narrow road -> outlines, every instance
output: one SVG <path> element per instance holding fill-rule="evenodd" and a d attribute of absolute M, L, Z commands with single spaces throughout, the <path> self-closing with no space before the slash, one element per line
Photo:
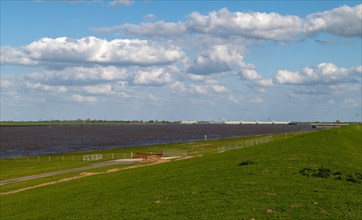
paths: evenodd
<path fill-rule="evenodd" d="M 24 181 L 40 178 L 45 177 L 53 176 L 66 173 L 77 172 L 96 168 L 113 165 L 122 164 L 129 164 L 141 162 L 144 159 L 140 158 L 135 158 L 137 159 L 121 159 L 109 161 L 95 163 L 89 166 L 64 170 L 62 170 L 46 173 L 22 177 L 6 180 L 0 181 L 0 186 L 3 185 Z"/>

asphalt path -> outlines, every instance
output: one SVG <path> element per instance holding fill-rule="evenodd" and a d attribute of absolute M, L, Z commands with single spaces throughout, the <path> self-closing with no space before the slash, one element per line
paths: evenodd
<path fill-rule="evenodd" d="M 120 164 L 129 164 L 141 162 L 144 159 L 140 158 L 137 158 L 133 159 L 121 159 L 109 161 L 95 163 L 89 166 L 76 168 L 51 172 L 22 177 L 6 180 L 0 181 L 0 185 L 4 185 L 12 183 L 20 182 L 45 177 L 53 176 L 66 173 L 77 172 L 96 168 Z"/>

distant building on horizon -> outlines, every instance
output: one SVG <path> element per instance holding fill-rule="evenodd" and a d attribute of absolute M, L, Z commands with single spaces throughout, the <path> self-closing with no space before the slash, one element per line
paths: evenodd
<path fill-rule="evenodd" d="M 257 124 L 264 125 L 275 125 L 273 124 L 281 125 L 285 124 L 283 125 L 291 124 L 291 122 L 289 121 L 251 121 L 230 121 L 218 122 L 210 121 L 212 122 L 204 121 L 198 121 L 195 120 L 191 121 L 181 121 L 180 124 L 216 124 L 235 125 L 259 125 Z"/>
<path fill-rule="evenodd" d="M 290 124 L 289 120 L 288 122 L 271 121 L 257 121 L 253 122 L 247 121 L 225 121 L 224 124 L 231 124 L 229 125 L 234 124 L 232 125 L 238 124 L 242 125 L 242 124 L 246 125 L 247 124 L 261 124 L 265 125 L 280 124 L 278 125 L 285 124 Z"/>
<path fill-rule="evenodd" d="M 196 124 L 199 122 L 195 121 L 181 121 L 180 124 Z"/>

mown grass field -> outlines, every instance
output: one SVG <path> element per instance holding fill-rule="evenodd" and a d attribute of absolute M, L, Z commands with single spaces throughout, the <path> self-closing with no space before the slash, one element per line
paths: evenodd
<path fill-rule="evenodd" d="M 362 186 L 358 174 L 362 173 L 361 125 L 356 125 L 335 129 L 290 136 L 286 139 L 277 139 L 273 142 L 221 153 L 192 158 L 106 174 L 101 174 L 9 195 L 0 196 L 1 219 L 253 219 L 362 219 Z M 301 174 L 300 170 L 310 169 L 309 177 Z M 322 175 L 318 175 L 320 170 L 326 171 Z"/>

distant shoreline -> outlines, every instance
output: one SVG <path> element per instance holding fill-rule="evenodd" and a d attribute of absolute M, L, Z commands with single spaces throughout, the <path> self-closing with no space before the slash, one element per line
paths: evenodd
<path fill-rule="evenodd" d="M 163 121 L 153 120 L 148 121 L 136 120 L 51 120 L 47 121 L 0 121 L 0 127 L 21 126 L 57 126 L 62 125 L 60 126 L 69 125 L 69 126 L 76 125 L 105 125 L 138 124 L 152 125 L 173 124 L 183 124 L 184 121 L 169 121 L 161 120 Z M 297 124 L 299 125 L 306 124 L 310 125 L 315 124 L 357 124 L 362 122 L 335 122 L 337 121 L 331 122 L 325 121 L 303 122 L 296 122 L 292 121 L 288 124 L 296 125 Z M 228 125 L 237 124 L 236 121 L 222 121 L 218 122 L 212 121 L 193 121 L 199 124 L 230 124 Z M 257 123 L 263 124 L 267 123 L 272 124 L 278 124 L 278 121 L 269 121 L 265 122 L 261 121 L 256 121 L 252 123 L 259 124 Z M 246 124 L 247 122 L 243 122 Z"/>

